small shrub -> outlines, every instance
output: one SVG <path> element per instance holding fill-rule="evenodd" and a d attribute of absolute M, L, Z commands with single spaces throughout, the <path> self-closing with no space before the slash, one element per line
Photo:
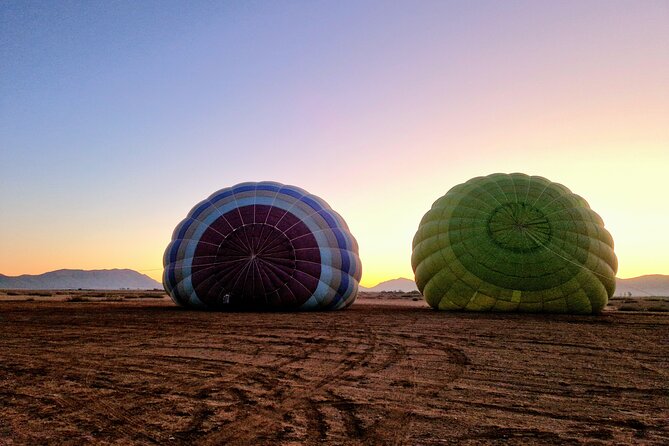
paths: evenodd
<path fill-rule="evenodd" d="M 91 299 L 86 297 L 80 296 L 72 296 L 65 299 L 66 302 L 89 302 L 92 300 Z"/>
<path fill-rule="evenodd" d="M 634 305 L 623 305 L 618 308 L 618 311 L 641 311 L 641 310 L 638 306 Z"/>
<path fill-rule="evenodd" d="M 53 293 L 49 291 L 33 291 L 26 293 L 26 295 L 42 297 L 48 297 L 53 296 Z"/>

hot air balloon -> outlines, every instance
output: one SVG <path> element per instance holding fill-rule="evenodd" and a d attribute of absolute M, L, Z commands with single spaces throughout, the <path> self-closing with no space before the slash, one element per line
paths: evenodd
<path fill-rule="evenodd" d="M 538 176 L 529 176 L 521 173 L 499 174 L 477 177 L 454 187 L 436 201 L 422 219 L 413 241 L 412 264 L 418 288 L 432 308 L 444 310 L 545 312 L 587 314 L 600 312 L 614 292 L 617 266 L 613 240 L 599 215 L 593 211 L 585 200 L 562 185 Z"/>
<path fill-rule="evenodd" d="M 347 308 L 355 299 L 361 274 L 361 268 L 357 243 L 341 216 L 331 209 L 325 201 L 297 187 L 271 182 L 248 182 L 219 190 L 195 206 L 184 220 L 178 224 L 164 255 L 163 285 L 174 302 L 185 307 L 216 310 L 325 310 Z"/>

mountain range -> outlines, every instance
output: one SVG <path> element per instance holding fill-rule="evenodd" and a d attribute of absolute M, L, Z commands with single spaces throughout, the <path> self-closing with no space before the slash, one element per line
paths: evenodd
<path fill-rule="evenodd" d="M 643 297 L 644 296 L 669 296 L 669 275 L 664 275 L 657 274 L 653 275 L 646 275 L 638 277 L 625 279 L 617 278 L 615 296 L 627 296 L 629 292 L 631 296 Z M 414 281 L 406 278 L 398 278 L 382 282 L 370 288 L 362 287 L 358 289 L 362 292 L 383 292 L 396 291 L 409 292 L 418 290 Z"/>
<path fill-rule="evenodd" d="M 0 289 L 29 289 L 33 290 L 48 289 L 161 289 L 163 285 L 146 275 L 130 269 L 88 270 L 63 269 L 36 275 L 7 276 L 0 274 Z M 669 275 L 656 274 L 624 279 L 616 279 L 617 284 L 615 296 L 669 296 Z M 406 292 L 417 291 L 417 287 L 414 281 L 406 278 L 397 278 L 382 282 L 372 287 L 359 287 L 360 292 L 382 292 L 397 291 Z"/>
<path fill-rule="evenodd" d="M 646 275 L 633 278 L 624 279 L 616 278 L 616 287 L 615 296 L 623 296 L 629 293 L 632 296 L 669 296 L 669 275 L 653 274 L 655 275 Z"/>
<path fill-rule="evenodd" d="M 417 291 L 418 289 L 414 281 L 406 278 L 398 278 L 395 279 L 384 281 L 372 287 L 368 288 L 361 286 L 359 287 L 359 291 L 364 292 L 386 292 L 399 291 L 406 292 Z"/>
<path fill-rule="evenodd" d="M 162 288 L 162 284 L 146 275 L 130 269 L 88 270 L 61 269 L 37 275 L 7 276 L 0 274 L 0 289 L 29 289 L 33 290 L 50 289 L 96 289 L 100 290 L 107 289 L 147 289 Z"/>

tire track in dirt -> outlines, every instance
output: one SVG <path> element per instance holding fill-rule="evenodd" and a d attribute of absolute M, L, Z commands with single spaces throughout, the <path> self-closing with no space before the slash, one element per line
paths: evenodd
<path fill-rule="evenodd" d="M 327 339 L 315 337 L 315 342 L 306 343 L 298 330 L 290 336 L 283 336 L 280 343 L 270 343 L 270 348 L 280 348 L 275 361 L 267 364 L 245 365 L 239 373 L 216 379 L 212 386 L 220 386 L 227 383 L 228 393 L 236 408 L 242 414 L 243 423 L 250 427 L 248 439 L 252 440 L 261 426 L 271 420 L 278 421 L 281 416 L 292 412 L 300 407 L 300 401 L 306 401 L 306 406 L 319 408 L 313 415 L 317 416 L 316 426 L 320 436 L 327 435 L 329 427 L 339 424 L 344 433 L 342 438 L 362 436 L 367 428 L 380 432 L 388 425 L 405 422 L 408 416 L 405 411 L 390 409 L 379 419 L 384 421 L 365 422 L 357 416 L 357 404 L 352 399 L 327 390 L 341 387 L 353 390 L 360 381 L 372 379 L 374 385 L 378 387 L 379 374 L 394 368 L 405 372 L 409 370 L 402 360 L 407 354 L 407 349 L 389 333 L 379 336 L 376 330 L 365 329 L 346 330 L 344 339 L 334 343 L 327 343 Z M 209 381 L 222 364 L 234 371 L 242 365 L 238 362 L 199 355 L 155 354 L 151 355 L 157 369 L 132 366 L 132 362 L 141 352 L 117 355 L 117 359 L 129 363 L 118 370 L 164 379 L 165 373 L 161 370 L 197 360 L 197 368 L 189 370 L 188 379 L 198 376 Z M 327 373 L 302 374 L 300 364 L 306 361 L 322 360 L 323 346 L 324 342 L 330 358 L 325 361 Z M 176 438 L 194 438 L 194 426 L 201 426 L 205 418 L 213 414 L 199 408 L 187 427 L 175 433 Z M 261 409 L 261 416 L 249 416 L 249 411 L 258 412 L 259 398 L 273 402 L 270 407 Z M 221 351 L 234 354 L 237 343 L 229 343 L 226 348 L 210 347 L 209 352 Z M 95 386 L 118 390 L 118 383 L 98 381 Z M 99 411 L 115 419 L 121 419 L 120 413 L 111 413 L 108 407 Z M 189 392 L 177 392 L 185 399 L 202 398 Z M 407 382 L 416 393 L 415 370 Z M 193 347 L 201 350 L 205 347 L 195 346 L 177 346 L 180 350 L 193 351 Z M 134 394 L 150 396 L 152 392 L 134 389 Z M 269 347 L 249 347 L 247 343 L 245 350 L 254 349 L 256 353 Z M 254 334 L 251 341 L 263 343 L 263 338 Z M 413 394 L 402 392 L 403 400 L 410 400 Z M 291 355 L 283 355 L 287 349 L 295 352 Z M 314 398 L 327 398 L 315 404 Z M 235 432 L 234 421 L 232 426 L 226 426 Z M 279 380 L 290 383 L 279 385 Z M 186 377 L 180 377 L 186 385 Z M 127 390 L 133 390 L 129 382 Z M 126 431 L 126 435 L 131 436 L 131 431 Z M 325 407 L 330 406 L 335 413 Z M 302 381 L 304 385 L 295 386 Z"/>
<path fill-rule="evenodd" d="M 326 395 L 332 399 L 327 404 L 338 411 L 344 426 L 346 436 L 343 438 L 350 440 L 364 440 L 366 437 L 366 429 L 358 414 L 357 403 L 351 399 L 347 398 L 332 391 L 327 391 Z"/>
<path fill-rule="evenodd" d="M 377 336 L 368 329 L 355 333 L 354 342 L 349 342 L 345 344 L 350 350 L 332 367 L 330 372 L 314 382 L 308 383 L 302 388 L 285 390 L 281 387 L 275 387 L 272 410 L 259 416 L 253 415 L 244 419 L 244 423 L 247 427 L 251 423 L 267 425 L 269 419 L 282 419 L 297 407 L 304 404 L 302 400 L 307 401 L 306 406 L 312 401 L 311 407 L 314 408 L 314 396 L 328 396 L 327 389 L 336 388 L 347 379 L 347 373 L 356 368 L 356 365 L 367 365 L 371 363 L 373 354 L 380 344 Z M 271 372 L 286 375 L 292 374 L 286 371 L 286 367 L 307 359 L 321 348 L 316 347 L 277 364 L 284 368 Z M 343 415 L 349 432 L 357 432 L 362 429 L 362 425 L 358 419 Z M 352 408 L 350 401 L 342 397 L 331 404 L 335 407 L 341 407 Z M 215 438 L 204 438 L 204 442 L 231 441 L 220 432 L 215 434 Z M 381 368 L 377 367 L 372 370 L 378 371 L 392 363 L 400 350 L 396 349 L 394 357 L 381 363 Z M 238 395 L 242 400 L 242 404 L 250 404 L 250 398 Z M 252 439 L 239 437 L 234 440 L 241 442 Z M 328 419 L 327 423 L 335 425 L 335 421 Z M 294 372 L 293 377 L 305 378 Z M 235 431 L 235 426 L 227 426 L 231 431 Z M 348 332 L 348 341 L 353 333 Z M 336 352 L 342 352 L 341 347 Z M 365 340 L 371 339 L 372 343 Z M 330 398 L 334 395 L 330 392 Z M 320 427 L 318 431 L 324 431 Z M 323 416 L 322 412 L 318 413 Z"/>
<path fill-rule="evenodd" d="M 319 405 L 312 397 L 306 399 L 305 410 L 305 417 L 307 421 L 306 437 L 305 438 L 306 442 L 310 444 L 316 444 L 321 443 L 327 439 L 329 428 L 326 420 L 326 416 Z"/>
<path fill-rule="evenodd" d="M 401 343 L 392 341 L 392 336 L 385 335 L 383 342 L 377 333 L 369 329 L 347 334 L 356 338 L 358 342 L 349 342 L 350 350 L 345 353 L 340 349 L 332 355 L 340 358 L 337 363 L 328 365 L 331 371 L 308 385 L 299 389 L 276 387 L 272 396 L 273 405 L 270 411 L 263 411 L 250 417 L 244 416 L 244 424 L 268 425 L 268 420 L 280 420 L 300 406 L 310 408 L 305 416 L 308 425 L 305 441 L 316 441 L 313 432 L 315 428 L 319 439 L 324 435 L 329 439 L 333 439 L 329 433 L 344 432 L 338 440 L 373 438 L 367 432 L 373 432 L 375 438 L 383 437 L 387 426 L 404 425 L 401 437 L 392 439 L 391 444 L 404 444 L 410 436 L 410 424 L 411 412 L 397 409 L 384 410 L 384 415 L 366 425 L 356 412 L 358 403 L 332 389 L 346 388 L 361 377 L 369 377 L 393 367 L 399 368 L 410 378 L 408 381 L 411 392 L 402 393 L 398 406 L 404 405 L 414 397 L 417 389 L 416 372 L 407 356 L 408 351 Z M 287 372 L 285 367 L 296 364 L 308 358 L 319 349 L 315 348 L 277 363 L 285 368 L 270 371 L 285 376 L 290 375 L 294 378 L 305 379 L 300 374 Z M 442 348 L 451 362 L 464 367 L 470 362 L 465 354 L 449 346 Z M 204 442 L 223 442 L 232 440 L 217 432 L 215 438 L 204 438 Z M 243 405 L 251 404 L 251 399 L 245 394 L 237 396 Z M 240 442 L 253 441 L 252 437 L 237 437 L 233 439 Z M 235 425 L 225 427 L 232 432 L 236 432 Z M 425 346 L 431 345 L 424 337 L 421 342 Z M 337 415 L 324 408 L 329 407 L 336 411 Z M 259 429 L 246 429 L 251 434 Z M 449 378 L 457 380 L 457 375 Z M 358 376 L 351 375 L 358 371 Z M 344 426 L 337 427 L 340 423 Z"/>
<path fill-rule="evenodd" d="M 194 412 L 191 419 L 185 429 L 174 433 L 173 436 L 184 441 L 190 441 L 198 437 L 203 424 L 208 417 L 212 414 L 212 409 L 205 403 L 201 403 Z"/>
<path fill-rule="evenodd" d="M 669 438 L 666 376 L 655 371 L 667 371 L 669 320 L 665 315 L 605 315 L 605 324 L 594 318 L 550 317 L 454 314 L 371 304 L 335 314 L 218 314 L 179 311 L 169 308 L 96 304 L 56 304 L 19 303 L 4 307 L 0 336 L 8 341 L 0 346 L 0 411 L 6 419 L 0 423 L 0 444 L 12 437 L 26 444 L 43 444 L 69 437 L 73 443 L 122 444 L 316 444 L 476 444 L 499 441 L 515 444 L 567 443 L 578 438 L 600 444 L 665 444 Z M 590 342 L 589 333 L 602 343 Z"/>
<path fill-rule="evenodd" d="M 363 359 L 370 356 L 373 346 L 366 346 L 360 353 L 354 350 L 342 355 L 343 350 L 340 343 L 336 348 L 336 353 L 343 357 L 330 371 L 324 374 L 320 379 L 307 376 L 303 386 L 296 387 L 292 384 L 274 387 L 268 399 L 273 403 L 270 408 L 258 408 L 241 420 L 232 422 L 220 431 L 208 436 L 204 436 L 201 440 L 203 444 L 220 444 L 228 442 L 235 442 L 239 444 L 250 443 L 256 439 L 258 430 L 269 427 L 275 427 L 281 424 L 286 415 L 301 407 L 307 407 L 315 395 L 322 395 L 326 387 L 335 385 L 342 380 L 341 376 L 347 371 L 355 367 L 355 362 L 352 358 Z M 314 347 L 281 361 L 276 362 L 270 365 L 272 372 L 291 376 L 291 372 L 286 371 L 287 367 L 308 359 L 315 353 L 321 350 L 321 346 L 315 345 Z M 364 343 L 363 338 L 360 336 L 352 338 L 356 341 L 349 345 L 356 349 Z M 247 396 L 236 395 L 242 398 L 242 405 L 248 405 L 252 400 Z M 293 372 L 293 377 L 304 381 L 305 377 Z M 244 425 L 241 435 L 238 428 L 240 424 Z M 319 431 L 328 431 L 319 427 Z M 230 431 L 236 433 L 236 435 L 230 435 Z M 326 420 L 321 421 L 326 426 Z"/>

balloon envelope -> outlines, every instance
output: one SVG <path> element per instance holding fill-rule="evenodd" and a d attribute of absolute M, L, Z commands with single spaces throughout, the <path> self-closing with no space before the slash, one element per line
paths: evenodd
<path fill-rule="evenodd" d="M 340 309 L 349 306 L 355 299 L 361 274 L 357 243 L 343 219 L 321 199 L 299 188 L 272 182 L 244 183 L 217 191 L 208 198 L 196 205 L 174 231 L 171 242 L 165 250 L 163 283 L 174 302 L 182 306 L 206 309 L 246 309 L 275 310 Z"/>
<path fill-rule="evenodd" d="M 432 307 L 445 310 L 550 312 L 565 313 L 595 313 L 601 311 L 614 292 L 617 261 L 613 248 L 613 241 L 602 220 L 589 206 L 587 202 L 564 186 L 541 177 L 515 173 L 477 177 L 454 187 L 435 202 L 423 218 L 413 241 L 412 265 L 418 287 Z"/>

